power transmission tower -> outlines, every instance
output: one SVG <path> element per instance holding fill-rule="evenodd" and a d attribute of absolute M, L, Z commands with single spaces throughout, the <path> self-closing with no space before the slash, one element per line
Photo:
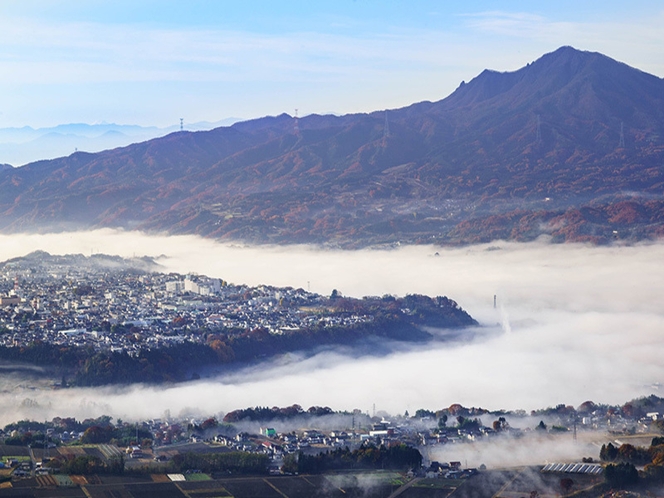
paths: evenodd
<path fill-rule="evenodd" d="M 385 148 L 387 144 L 387 139 L 390 135 L 389 127 L 388 112 L 386 109 L 385 114 L 385 118 L 383 134 L 382 143 L 382 147 Z"/>
<path fill-rule="evenodd" d="M 183 118 L 180 118 L 180 131 L 183 131 Z"/>
<path fill-rule="evenodd" d="M 539 113 L 537 116 L 536 141 L 538 143 L 540 143 L 542 141 L 541 132 L 541 119 Z"/>
<path fill-rule="evenodd" d="M 624 129 L 624 124 L 625 123 L 621 122 L 620 136 L 619 143 L 619 148 L 625 148 Z"/>
<path fill-rule="evenodd" d="M 296 136 L 300 136 L 299 122 L 298 113 L 298 109 L 295 109 L 295 113 L 294 118 L 295 122 L 294 123 L 294 132 Z"/>

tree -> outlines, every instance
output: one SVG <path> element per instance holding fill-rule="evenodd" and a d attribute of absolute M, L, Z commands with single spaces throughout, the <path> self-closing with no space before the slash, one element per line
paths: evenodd
<path fill-rule="evenodd" d="M 458 424 L 458 428 L 464 430 L 471 431 L 478 430 L 481 426 L 481 420 L 477 418 L 472 419 L 470 418 L 466 418 L 462 416 L 457 417 Z"/>
<path fill-rule="evenodd" d="M 498 420 L 494 421 L 492 425 L 493 429 L 497 432 L 500 432 L 505 430 L 509 428 L 509 425 L 504 417 L 500 416 Z"/>
<path fill-rule="evenodd" d="M 566 494 L 570 491 L 574 484 L 573 480 L 569 478 L 562 478 L 560 481 L 560 486 L 564 493 Z"/>
<path fill-rule="evenodd" d="M 618 455 L 618 449 L 610 443 L 607 445 L 602 445 L 600 452 L 600 460 L 605 461 L 614 461 Z"/>
<path fill-rule="evenodd" d="M 101 474 L 111 471 L 114 473 L 122 473 L 124 466 L 124 461 L 122 457 L 118 458 L 112 458 L 109 467 L 105 465 L 100 458 L 90 455 L 77 456 L 77 457 L 70 456 L 66 457 L 59 455 L 51 461 L 49 465 L 60 469 L 60 472 L 67 474 L 78 474 L 82 475 Z"/>
<path fill-rule="evenodd" d="M 591 413 L 597 409 L 597 405 L 592 401 L 587 401 L 583 403 L 578 407 L 577 411 L 581 413 Z"/>
<path fill-rule="evenodd" d="M 622 444 L 618 450 L 617 460 L 631 463 L 635 465 L 644 465 L 651 462 L 651 456 L 648 451 L 648 450 L 642 447 L 636 447 L 630 444 Z"/>
<path fill-rule="evenodd" d="M 658 419 L 660 420 L 653 421 L 651 425 L 651 429 L 663 434 L 664 434 L 664 419 Z"/>
<path fill-rule="evenodd" d="M 217 420 L 214 418 L 209 418 L 202 423 L 200 427 L 202 431 L 203 430 L 206 431 L 206 430 L 215 428 L 219 425 L 218 424 Z"/>
<path fill-rule="evenodd" d="M 646 478 L 651 482 L 656 483 L 660 483 L 664 482 L 664 466 L 653 463 L 645 466 L 644 471 Z"/>
<path fill-rule="evenodd" d="M 636 484 L 638 481 L 638 472 L 633 464 L 629 463 L 621 463 L 617 464 L 609 464 L 605 469 L 604 475 L 606 483 L 613 488 L 622 488 Z"/>
<path fill-rule="evenodd" d="M 286 454 L 283 459 L 283 464 L 281 468 L 281 472 L 288 474 L 293 474 L 298 472 L 298 460 L 296 454 Z"/>
<path fill-rule="evenodd" d="M 124 459 L 124 455 L 120 454 L 119 456 L 114 456 L 109 459 L 107 463 L 107 469 L 108 473 L 113 474 L 119 475 L 124 473 L 124 468 L 125 464 Z"/>
<path fill-rule="evenodd" d="M 542 431 L 546 432 L 547 431 L 547 427 L 545 423 L 541 420 L 536 428 L 536 430 Z"/>
<path fill-rule="evenodd" d="M 97 425 L 87 428 L 81 438 L 81 442 L 87 444 L 98 444 L 105 443 L 109 442 L 113 435 L 113 428 L 109 426 L 103 427 Z"/>
<path fill-rule="evenodd" d="M 447 415 L 443 414 L 438 420 L 438 428 L 441 429 L 445 428 L 446 427 L 446 423 L 448 419 Z"/>

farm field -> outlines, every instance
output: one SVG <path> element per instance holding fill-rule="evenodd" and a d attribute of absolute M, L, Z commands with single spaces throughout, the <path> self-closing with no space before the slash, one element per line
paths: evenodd
<path fill-rule="evenodd" d="M 10 486 L 0 487 L 0 497 L 9 496 L 33 497 L 146 498 L 157 496 L 161 498 L 386 498 L 398 491 L 401 498 L 446 498 L 451 495 L 456 497 L 500 496 L 504 498 L 527 496 L 534 492 L 544 495 L 560 495 L 563 477 L 571 477 L 573 491 L 586 489 L 598 482 L 602 477 L 540 472 L 540 467 L 523 467 L 512 469 L 485 471 L 469 479 L 460 480 L 430 479 L 409 479 L 397 472 L 344 472 L 323 475 L 227 477 L 215 479 L 204 473 L 186 474 L 186 480 L 173 482 L 166 475 L 86 476 L 42 476 L 11 481 Z"/>

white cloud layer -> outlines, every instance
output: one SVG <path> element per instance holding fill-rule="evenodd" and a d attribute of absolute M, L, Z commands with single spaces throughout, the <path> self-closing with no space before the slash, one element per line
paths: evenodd
<path fill-rule="evenodd" d="M 391 250 L 334 251 L 302 246 L 278 247 L 231 246 L 191 236 L 165 237 L 103 230 L 84 233 L 0 236 L 0 260 L 40 249 L 59 254 L 101 252 L 126 256 L 168 256 L 159 260 L 169 271 L 202 273 L 240 283 L 303 287 L 325 294 L 335 289 L 352 296 L 417 293 L 450 296 L 482 323 L 475 340 L 420 346 L 404 346 L 401 352 L 382 357 L 354 358 L 337 349 L 303 359 L 291 354 L 265 367 L 173 386 L 31 391 L 11 377 L 0 395 L 0 423 L 24 417 L 49 418 L 57 415 L 96 416 L 105 413 L 125 419 L 160 416 L 167 408 L 173 413 L 214 414 L 248 406 L 325 405 L 338 409 L 377 409 L 395 413 L 421 408 L 438 409 L 457 403 L 494 409 L 533 409 L 563 403 L 577 405 L 589 399 L 599 403 L 620 403 L 637 396 L 655 392 L 664 375 L 661 353 L 664 343 L 661 297 L 664 293 L 663 242 L 619 247 L 593 247 L 581 245 L 552 245 L 545 241 L 527 244 L 501 243 L 460 248 L 408 247 Z M 493 308 L 493 295 L 497 294 L 498 308 Z"/>

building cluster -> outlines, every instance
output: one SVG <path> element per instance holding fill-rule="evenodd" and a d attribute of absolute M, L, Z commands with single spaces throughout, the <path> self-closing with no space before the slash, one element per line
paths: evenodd
<path fill-rule="evenodd" d="M 166 462 L 178 454 L 190 452 L 199 453 L 237 451 L 268 455 L 270 462 L 268 470 L 275 474 L 281 474 L 287 455 L 301 453 L 312 455 L 347 447 L 351 452 L 365 445 L 383 445 L 402 444 L 418 449 L 424 457 L 423 466 L 408 473 L 414 476 L 444 479 L 469 479 L 485 468 L 471 468 L 459 461 L 441 462 L 435 460 L 436 453 L 431 446 L 442 445 L 471 445 L 481 440 L 512 438 L 516 446 L 522 438 L 537 437 L 537 427 L 512 428 L 503 418 L 502 429 L 490 428 L 488 422 L 497 416 L 489 414 L 485 423 L 473 428 L 447 427 L 432 417 L 386 416 L 381 419 L 357 412 L 352 413 L 352 424 L 341 418 L 335 420 L 342 429 L 319 429 L 310 427 L 318 421 L 329 426 L 329 419 L 315 417 L 303 419 L 308 427 L 294 430 L 285 426 L 299 425 L 297 421 L 274 420 L 275 426 L 267 425 L 258 427 L 258 422 L 241 421 L 235 425 L 221 425 L 213 418 L 202 420 L 186 417 L 171 418 L 168 412 L 163 419 L 154 419 L 131 423 L 118 421 L 117 427 L 136 431 L 136 437 L 121 451 L 113 441 L 99 446 L 103 454 L 115 455 L 124 452 L 126 465 L 139 465 L 148 461 Z M 608 427 L 616 428 L 615 419 L 617 415 L 613 409 L 598 406 L 582 415 L 570 418 L 568 413 L 550 414 L 548 419 L 552 426 L 544 430 L 551 435 L 565 430 L 564 438 L 573 438 L 573 424 L 576 419 L 579 431 L 602 433 L 619 446 L 620 442 Z M 79 442 L 84 433 L 79 430 L 68 430 L 74 420 L 57 418 L 37 430 L 26 421 L 19 423 L 20 427 L 0 432 L 0 440 L 31 435 L 39 440 L 31 444 L 36 448 L 53 448 L 54 454 L 59 446 Z M 564 475 L 599 475 L 604 467 L 590 457 L 582 462 L 550 463 L 542 468 L 542 472 Z M 620 416 L 620 421 L 628 426 L 624 431 L 629 434 L 633 431 L 651 433 L 661 419 L 659 412 L 648 412 L 646 416 L 625 414 Z M 520 416 L 531 426 L 538 419 L 524 415 Z M 82 423 L 83 428 L 98 421 L 87 420 Z M 552 425 L 554 420 L 568 427 Z M 614 422 L 597 424 L 601 420 Z M 283 430 L 275 429 L 280 425 L 284 426 Z"/>
<path fill-rule="evenodd" d="M 115 266 L 90 264 L 91 258 L 84 258 L 85 265 L 72 264 L 72 257 L 55 257 L 48 255 L 38 258 L 22 258 L 0 264 L 0 346 L 24 346 L 37 341 L 60 345 L 88 346 L 98 350 L 123 351 L 133 355 L 144 349 L 159 348 L 186 341 L 201 342 L 205 340 L 200 331 L 235 333 L 250 329 L 262 328 L 273 334 L 282 334 L 317 325 L 350 325 L 373 320 L 369 315 L 323 313 L 317 306 L 325 300 L 319 295 L 299 289 L 264 286 L 252 287 L 230 284 L 222 280 L 198 275 L 184 275 L 150 272 L 129 268 L 120 262 Z"/>

